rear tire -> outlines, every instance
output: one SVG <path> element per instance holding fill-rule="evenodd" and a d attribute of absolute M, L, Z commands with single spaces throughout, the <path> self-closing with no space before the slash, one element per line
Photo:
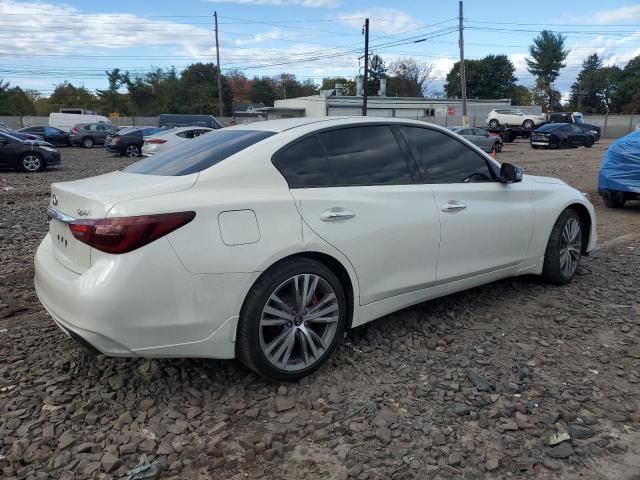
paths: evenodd
<path fill-rule="evenodd" d="M 525 128 L 530 129 L 534 127 L 534 123 L 533 121 L 528 119 L 529 120 L 525 120 L 522 125 Z"/>
<path fill-rule="evenodd" d="M 626 196 L 623 192 L 612 190 L 606 190 L 603 196 L 603 200 L 606 207 L 611 208 L 623 208 L 627 200 Z"/>
<path fill-rule="evenodd" d="M 568 140 L 566 139 L 561 139 L 559 143 L 558 144 L 558 148 L 563 149 L 567 149 L 568 147 Z"/>
<path fill-rule="evenodd" d="M 82 146 L 85 148 L 91 148 L 94 146 L 95 142 L 93 138 L 89 137 L 86 137 L 82 139 Z"/>
<path fill-rule="evenodd" d="M 550 235 L 546 249 L 542 275 L 543 279 L 548 282 L 559 285 L 563 285 L 569 283 L 575 276 L 579 263 L 583 245 L 583 237 L 582 232 L 583 226 L 580 217 L 576 211 L 572 209 L 566 209 L 561 214 L 556 221 Z"/>
<path fill-rule="evenodd" d="M 500 125 L 498 120 L 496 119 L 491 119 L 489 122 L 489 126 L 492 128 L 498 128 Z"/>
<path fill-rule="evenodd" d="M 320 367 L 335 349 L 342 335 L 347 318 L 346 298 L 341 283 L 333 272 L 322 263 L 307 258 L 295 258 L 281 263 L 264 273 L 250 290 L 243 304 L 238 325 L 236 349 L 237 356 L 246 366 L 262 376 L 275 380 L 294 381 L 311 373 Z M 296 292 L 306 292 L 299 297 Z M 314 312 L 314 308 L 321 309 Z"/>
<path fill-rule="evenodd" d="M 495 142 L 494 145 L 495 150 L 498 154 L 499 153 L 502 151 L 502 146 L 503 146 L 501 142 Z"/>
<path fill-rule="evenodd" d="M 585 146 L 586 148 L 590 148 L 594 145 L 595 141 L 593 137 L 588 137 L 586 141 Z"/>

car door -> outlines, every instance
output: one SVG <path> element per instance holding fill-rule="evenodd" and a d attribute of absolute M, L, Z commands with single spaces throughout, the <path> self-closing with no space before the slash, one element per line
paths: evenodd
<path fill-rule="evenodd" d="M 0 166 L 5 167 L 16 167 L 19 159 L 24 149 L 22 144 L 19 140 L 4 134 L 0 132 Z"/>
<path fill-rule="evenodd" d="M 318 236 L 341 252 L 351 262 L 358 279 L 361 305 L 425 288 L 435 281 L 440 235 L 439 218 L 430 186 L 421 183 L 419 173 L 406 148 L 399 144 L 391 128 L 385 124 L 334 129 L 301 139 L 278 153 L 274 158 L 274 163 L 287 179 L 303 220 Z"/>
<path fill-rule="evenodd" d="M 419 166 L 422 176 L 432 187 L 440 219 L 441 241 L 437 272 L 438 282 L 448 282 L 514 266 L 527 258 L 533 230 L 533 218 L 532 192 L 524 183 L 502 184 L 498 181 L 498 168 L 483 155 L 446 132 L 429 128 L 408 126 L 401 129 Z"/>
<path fill-rule="evenodd" d="M 472 130 L 474 137 L 475 141 L 473 142 L 485 151 L 491 151 L 493 146 L 493 141 L 485 131 L 478 128 L 474 128 L 470 130 Z"/>
<path fill-rule="evenodd" d="M 570 130 L 569 139 L 570 139 L 569 144 L 575 147 L 583 146 L 585 143 L 585 139 L 586 135 L 583 129 L 578 126 L 572 124 L 568 126 Z"/>

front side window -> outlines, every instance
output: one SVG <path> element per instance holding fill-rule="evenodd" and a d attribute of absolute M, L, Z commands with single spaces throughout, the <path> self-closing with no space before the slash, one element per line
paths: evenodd
<path fill-rule="evenodd" d="M 456 139 L 442 132 L 426 128 L 402 126 L 401 131 L 419 165 L 423 177 L 426 183 L 439 184 L 495 181 L 495 175 L 488 165 L 486 160 L 477 152 Z"/>
<path fill-rule="evenodd" d="M 406 159 L 389 127 L 382 125 L 375 125 L 334 130 L 320 133 L 319 138 L 326 149 L 330 167 L 336 180 L 336 185 L 341 186 L 405 184 L 413 183 Z"/>
<path fill-rule="evenodd" d="M 180 176 L 200 172 L 253 145 L 273 135 L 275 132 L 265 131 L 222 129 L 210 135 L 203 136 L 192 142 L 186 142 L 178 149 L 170 149 L 139 161 L 124 169 L 125 172 L 140 174 L 167 176 Z"/>

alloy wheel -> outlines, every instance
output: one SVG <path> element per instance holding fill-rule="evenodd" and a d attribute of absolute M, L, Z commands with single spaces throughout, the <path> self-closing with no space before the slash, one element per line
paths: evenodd
<path fill-rule="evenodd" d="M 131 145 L 126 148 L 126 156 L 130 158 L 133 158 L 139 156 L 139 152 L 138 147 L 134 145 Z"/>
<path fill-rule="evenodd" d="M 22 158 L 22 165 L 25 170 L 31 172 L 35 172 L 40 169 L 42 164 L 40 159 L 37 155 L 33 154 L 29 154 Z"/>
<path fill-rule="evenodd" d="M 332 343 L 338 330 L 340 309 L 336 293 L 328 282 L 320 276 L 312 274 L 298 274 L 284 281 L 271 294 L 262 311 L 259 326 L 260 345 L 266 359 L 276 368 L 290 372 L 302 370 L 319 362 Z"/>
<path fill-rule="evenodd" d="M 572 217 L 565 223 L 560 240 L 560 266 L 562 273 L 568 277 L 573 276 L 577 268 L 581 252 L 582 243 L 582 239 L 580 221 L 576 218 Z"/>

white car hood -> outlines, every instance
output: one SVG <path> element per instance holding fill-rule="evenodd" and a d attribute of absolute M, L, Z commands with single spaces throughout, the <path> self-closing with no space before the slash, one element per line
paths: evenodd
<path fill-rule="evenodd" d="M 534 182 L 542 184 L 549 184 L 564 185 L 568 185 L 563 181 L 557 178 L 544 176 L 528 175 L 527 173 L 526 178 Z"/>

